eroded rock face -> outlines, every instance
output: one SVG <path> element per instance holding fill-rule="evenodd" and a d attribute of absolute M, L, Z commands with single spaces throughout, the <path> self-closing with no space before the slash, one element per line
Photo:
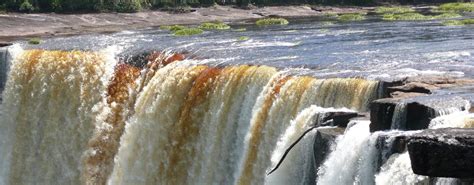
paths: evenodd
<path fill-rule="evenodd" d="M 434 177 L 472 178 L 474 178 L 474 129 L 445 128 L 447 129 L 439 129 L 427 130 L 413 135 L 408 143 L 407 147 L 410 155 L 411 163 L 414 173 Z"/>
<path fill-rule="evenodd" d="M 371 112 L 370 113 L 371 120 L 370 131 L 373 132 L 383 130 L 397 129 L 400 130 L 416 130 L 428 128 L 430 121 L 437 116 L 448 114 L 454 111 L 462 111 L 468 108 L 468 101 L 458 96 L 441 95 L 437 96 L 420 96 L 403 99 L 404 98 L 386 98 L 377 100 L 371 103 L 370 108 Z"/>
<path fill-rule="evenodd" d="M 329 113 L 325 113 L 320 126 L 331 126 L 346 127 L 348 123 L 349 123 L 351 119 L 356 117 L 360 117 L 363 115 L 361 115 L 356 112 L 327 112 Z M 322 124 L 325 123 L 327 124 Z"/>
<path fill-rule="evenodd" d="M 319 128 L 314 138 L 314 143 L 313 147 L 314 147 L 315 169 L 317 169 L 322 165 L 324 161 L 331 151 L 331 145 L 335 143 L 335 140 L 338 136 L 343 134 L 345 129 L 336 127 L 337 128 Z M 317 179 L 316 174 L 317 173 L 314 173 L 315 177 L 307 177 L 313 179 Z"/>

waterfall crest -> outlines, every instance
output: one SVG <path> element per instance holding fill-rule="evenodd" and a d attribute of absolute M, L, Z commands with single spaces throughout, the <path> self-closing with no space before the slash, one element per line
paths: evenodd
<path fill-rule="evenodd" d="M 273 67 L 244 65 L 215 67 L 201 64 L 177 54 L 152 53 L 145 61 L 119 62 L 110 54 L 103 52 L 27 50 L 14 57 L 4 93 L 3 112 L 0 128 L 1 145 L 0 149 L 1 159 L 0 183 L 5 184 L 247 184 L 264 184 L 267 179 L 266 173 L 285 148 L 310 125 L 322 121 L 318 118 L 326 112 L 341 110 L 365 111 L 371 101 L 379 97 L 379 82 L 355 78 L 318 79 L 308 76 L 289 76 Z M 312 151 L 312 133 L 301 144 L 299 151 Z M 296 164 L 303 163 L 312 156 L 305 156 Z M 299 159 L 301 154 L 291 154 L 290 158 Z M 282 169 L 293 167 L 285 164 Z"/>

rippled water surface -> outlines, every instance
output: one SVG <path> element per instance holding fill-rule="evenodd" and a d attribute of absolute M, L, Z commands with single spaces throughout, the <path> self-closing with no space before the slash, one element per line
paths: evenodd
<path fill-rule="evenodd" d="M 153 28 L 137 31 L 125 31 L 113 34 L 100 34 L 48 39 L 42 44 L 34 47 L 53 49 L 85 49 L 96 50 L 117 45 L 123 55 L 136 53 L 140 51 L 170 49 L 180 51 L 191 51 L 201 58 L 205 58 L 215 63 L 233 64 L 234 63 L 263 64 L 286 68 L 308 68 L 313 70 L 297 70 L 301 72 L 306 72 L 318 76 L 361 76 L 380 79 L 393 78 L 418 75 L 467 76 L 474 76 L 474 26 L 443 26 L 439 20 L 430 21 L 387 22 L 374 19 L 359 22 L 347 23 L 335 23 L 331 25 L 317 20 L 291 20 L 290 26 L 282 26 L 257 27 L 250 24 L 232 25 L 233 30 L 217 31 L 207 31 L 200 36 L 180 37 L 173 36 L 169 32 Z M 238 41 L 240 36 L 247 36 L 250 40 Z M 235 31 L 239 28 L 247 28 L 244 32 Z"/>

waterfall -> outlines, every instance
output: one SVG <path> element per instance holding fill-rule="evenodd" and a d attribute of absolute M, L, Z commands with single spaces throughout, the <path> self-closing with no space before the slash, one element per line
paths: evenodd
<path fill-rule="evenodd" d="M 411 164 L 408 152 L 405 152 L 401 154 L 393 154 L 388 160 L 381 168 L 380 172 L 376 176 L 376 185 L 385 185 L 389 184 L 393 185 L 416 184 L 428 184 L 428 178 L 424 176 L 414 174 L 411 168 Z"/>
<path fill-rule="evenodd" d="M 336 143 L 330 154 L 324 163 L 320 168 L 318 172 L 318 177 L 317 184 L 321 185 L 340 184 L 373 184 L 373 177 L 376 171 L 376 164 L 375 160 L 377 155 L 377 151 L 375 146 L 379 133 L 370 134 L 369 129 L 370 121 L 355 121 L 350 124 L 344 134 L 340 136 L 336 139 Z"/>
<path fill-rule="evenodd" d="M 0 135 L 2 143 L 0 147 L 2 159 L 0 163 L 2 171 L 0 175 L 1 184 L 79 184 L 80 178 L 80 162 L 82 153 L 86 148 L 87 142 L 93 132 L 96 110 L 96 104 L 100 102 L 109 77 L 108 69 L 113 69 L 114 60 L 108 60 L 103 53 L 74 51 L 68 52 L 56 51 L 30 50 L 22 53 L 13 60 L 7 83 L 3 95 L 4 115 L 0 121 Z"/>
<path fill-rule="evenodd" d="M 151 53 L 144 61 L 118 62 L 113 52 L 25 50 L 12 55 L 11 66 L 3 95 L 2 112 L 0 123 L 0 184 L 244 184 L 262 184 L 284 179 L 289 183 L 299 183 L 290 179 L 310 179 L 304 177 L 316 175 L 304 170 L 314 168 L 311 155 L 314 131 L 302 140 L 289 156 L 290 161 L 284 163 L 281 169 L 271 176 L 265 175 L 282 153 L 308 126 L 320 122 L 325 113 L 335 111 L 366 111 L 369 102 L 380 97 L 379 82 L 355 78 L 316 79 L 310 76 L 297 76 L 282 72 L 273 67 L 244 65 L 213 67 L 197 60 L 186 59 L 178 54 Z M 365 183 L 365 171 L 358 175 Z M 363 151 L 362 159 L 373 154 Z M 367 124 L 358 124 L 350 128 L 357 128 Z M 296 171 L 300 164 L 306 165 Z M 362 162 L 359 166 L 370 165 Z"/>
<path fill-rule="evenodd" d="M 314 167 L 314 153 L 313 149 L 314 135 L 318 130 L 313 130 L 300 141 L 291 151 L 277 171 L 269 176 L 266 177 L 265 184 L 283 184 L 281 185 L 290 184 L 315 184 L 315 179 L 312 173 L 316 173 Z M 276 166 L 282 157 L 286 149 L 304 132 L 313 124 L 322 123 L 324 115 L 329 112 L 354 112 L 348 109 L 344 109 L 324 108 L 313 105 L 298 113 L 298 114 L 294 120 L 292 120 L 279 140 L 274 151 L 273 151 L 271 156 L 272 166 Z"/>

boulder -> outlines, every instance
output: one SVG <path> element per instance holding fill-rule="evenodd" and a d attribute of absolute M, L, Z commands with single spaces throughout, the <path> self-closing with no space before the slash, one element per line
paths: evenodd
<path fill-rule="evenodd" d="M 453 111 L 462 111 L 468 108 L 468 102 L 466 99 L 459 96 L 445 95 L 438 95 L 436 96 L 433 95 L 429 96 L 421 96 L 406 98 L 386 98 L 373 101 L 370 105 L 370 120 L 371 118 L 370 131 L 373 132 L 383 130 L 397 129 L 400 130 L 419 130 L 428 128 L 430 121 L 434 118 L 441 115 L 447 114 Z"/>
<path fill-rule="evenodd" d="M 412 135 L 410 140 L 407 146 L 411 161 L 412 169 L 416 174 L 434 177 L 470 178 L 474 178 L 474 129 L 448 128 L 443 129 L 431 129 Z"/>

